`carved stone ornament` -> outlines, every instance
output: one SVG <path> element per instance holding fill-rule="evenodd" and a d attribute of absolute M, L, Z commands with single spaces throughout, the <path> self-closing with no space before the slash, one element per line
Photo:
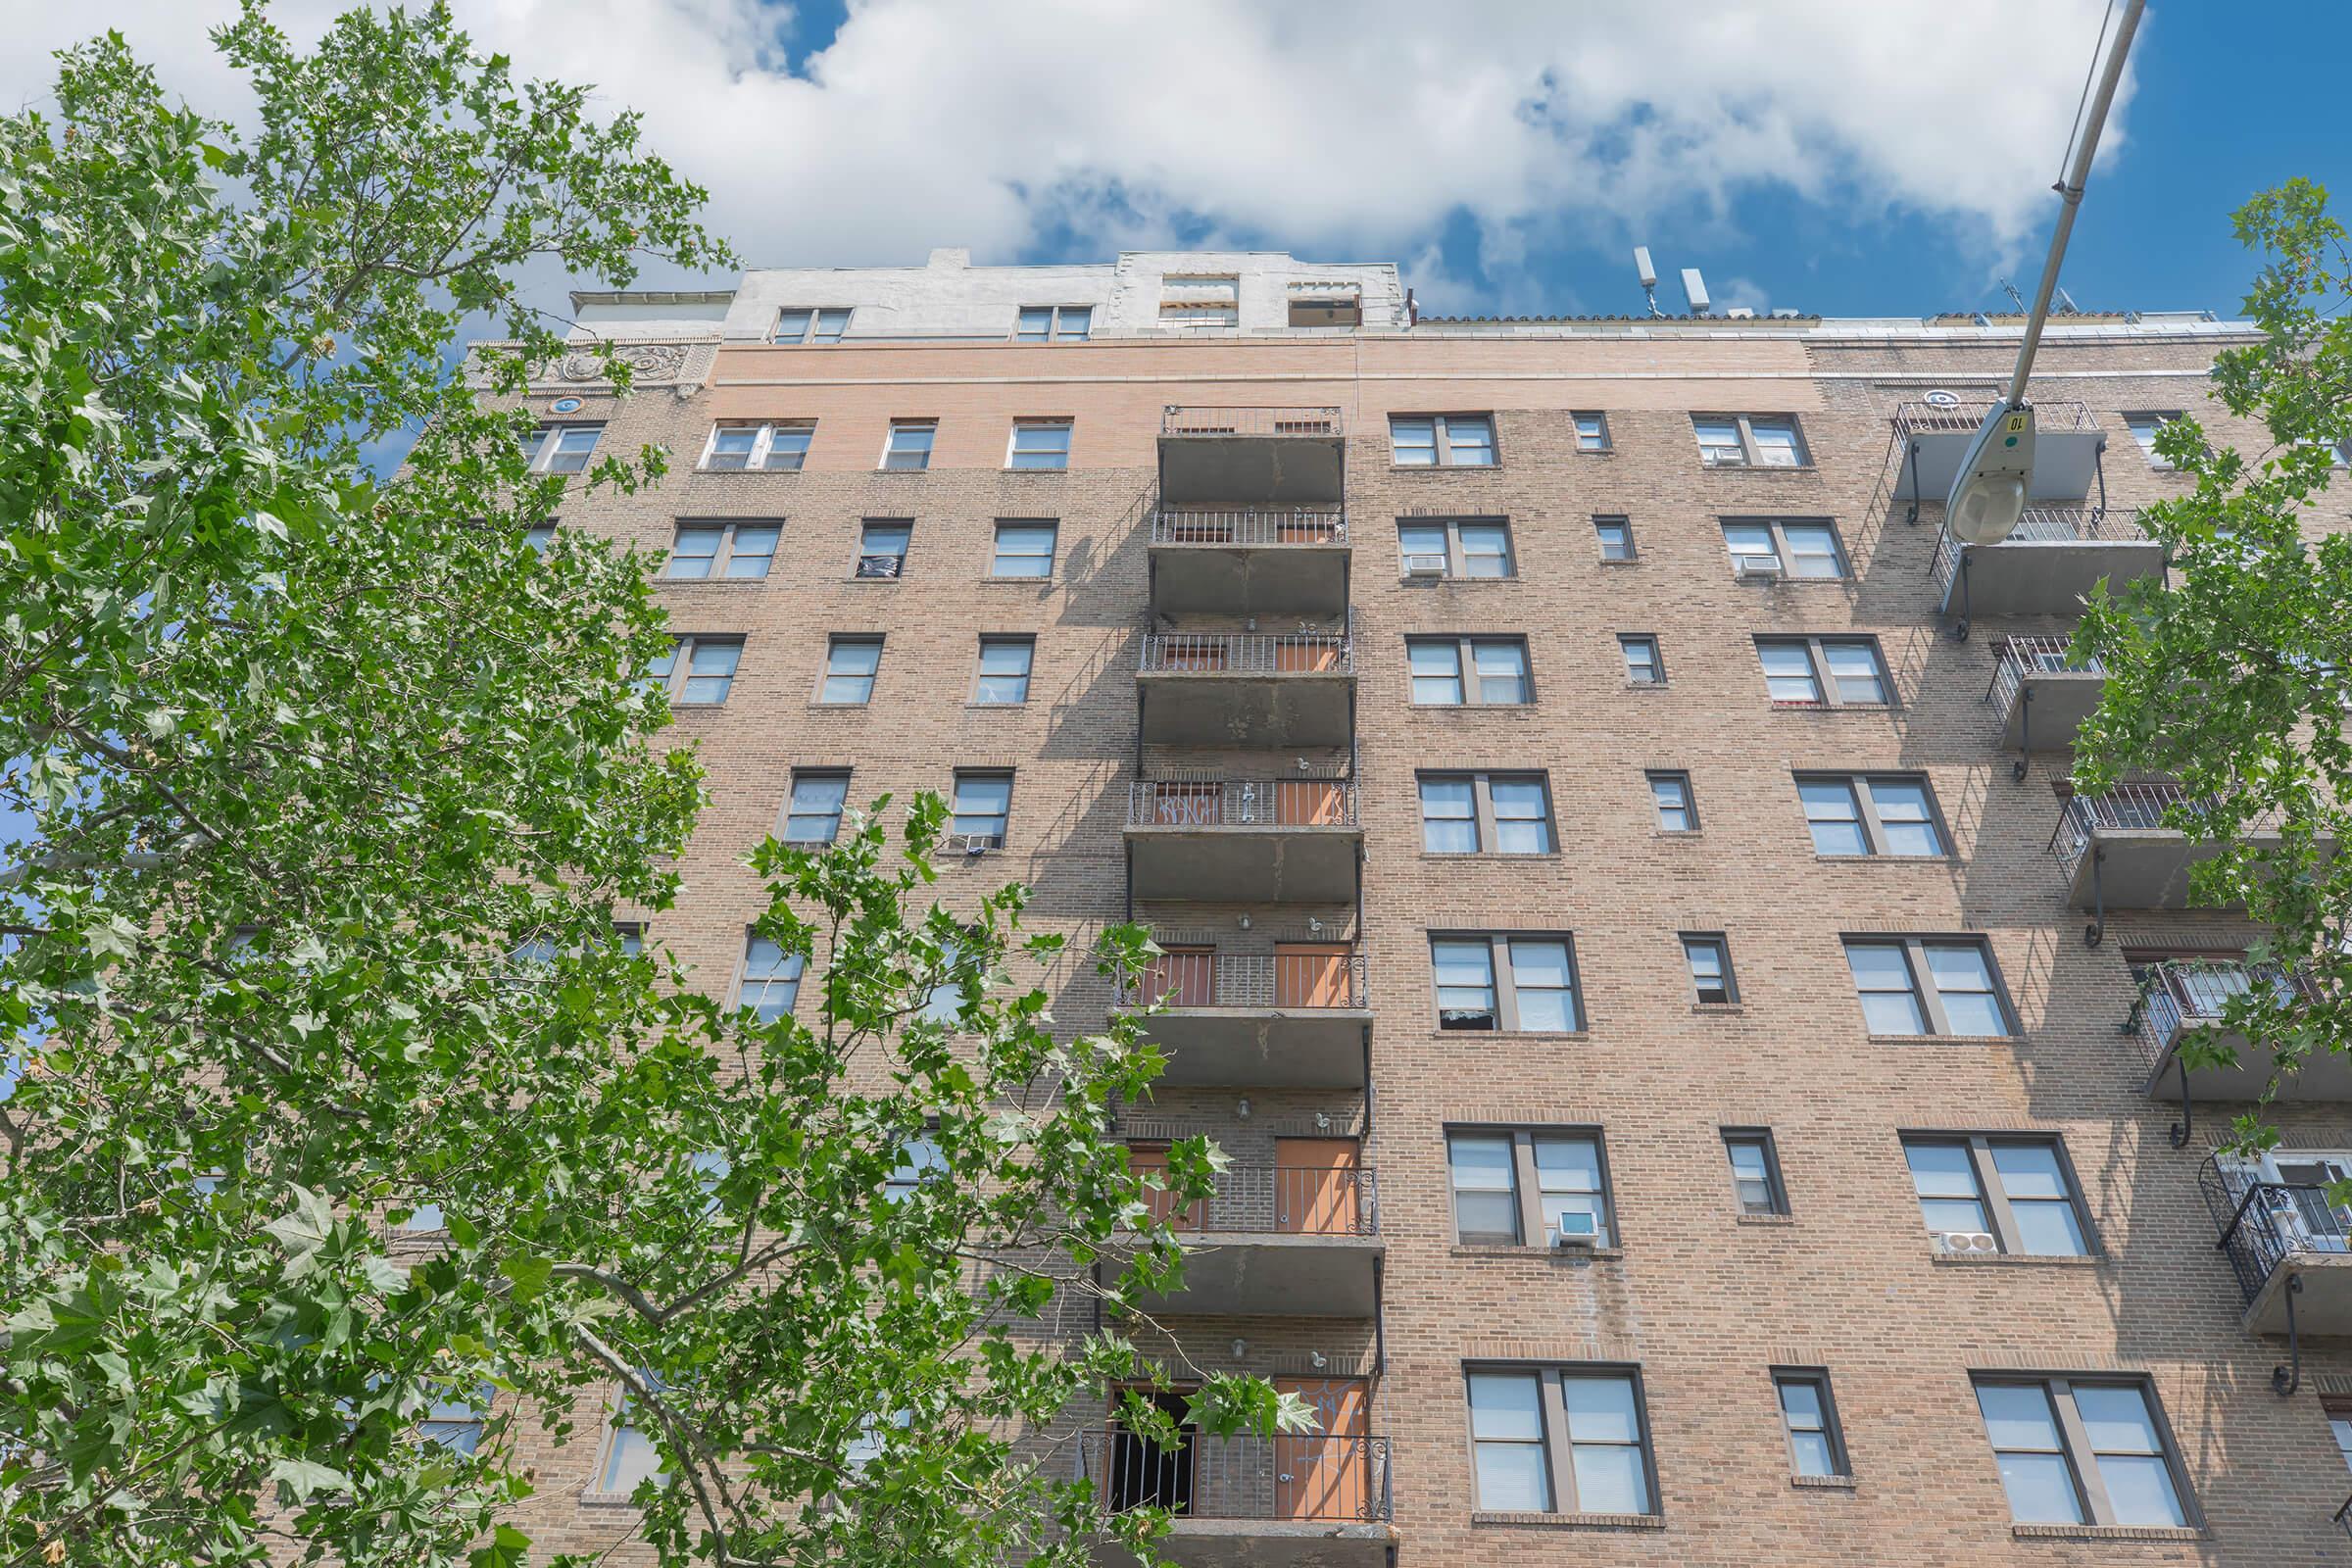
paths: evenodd
<path fill-rule="evenodd" d="M 614 351 L 614 357 L 632 367 L 637 379 L 651 381 L 675 378 L 684 368 L 687 347 L 680 344 L 646 344 L 620 347 Z M 573 353 L 562 358 L 555 368 L 560 379 L 572 382 L 590 382 L 606 379 L 601 356 L 587 353 Z"/>

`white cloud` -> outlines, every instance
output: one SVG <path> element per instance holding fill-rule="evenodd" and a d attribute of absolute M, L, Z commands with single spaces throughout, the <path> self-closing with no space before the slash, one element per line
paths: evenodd
<path fill-rule="evenodd" d="M 2052 208 L 2049 194 L 2098 28 L 2103 0 L 1984 0 L 1963 7 L 1750 0 L 1702 6 L 1578 7 L 1398 1 L 1270 6 L 1250 0 L 862 0 L 822 53 L 786 64 L 789 13 L 752 0 L 458 0 L 465 24 L 529 73 L 595 81 L 607 105 L 644 110 L 654 145 L 713 193 L 712 218 L 755 265 L 914 263 L 934 244 L 969 245 L 978 260 L 1005 260 L 1061 231 L 1102 252 L 1203 229 L 1336 259 L 1412 258 L 1454 222 L 1481 236 L 1481 271 L 1501 287 L 1553 236 L 1627 243 L 1671 219 L 1687 237 L 1742 190 L 1773 187 L 1866 220 L 1891 211 L 1928 215 L 1979 257 L 2011 250 Z M 200 36 L 233 0 L 111 0 L 100 19 L 51 0 L 0 0 L 0 105 L 36 100 L 47 79 L 46 52 L 100 24 L 116 25 L 206 109 L 233 109 L 233 85 Z M 314 31 L 333 0 L 296 0 L 275 9 L 292 30 Z M 2122 142 L 2121 106 L 2105 147 Z"/>

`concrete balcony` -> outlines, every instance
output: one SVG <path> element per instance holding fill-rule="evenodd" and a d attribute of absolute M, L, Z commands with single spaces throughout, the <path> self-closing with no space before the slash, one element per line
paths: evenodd
<path fill-rule="evenodd" d="M 1362 835 L 1357 818 L 1355 786 L 1351 780 L 1286 778 L 1243 780 L 1155 780 L 1131 783 L 1126 837 L 1133 896 L 1138 900 L 1223 904 L 1349 904 L 1355 899 Z"/>
<path fill-rule="evenodd" d="M 1164 409 L 1159 444 L 1160 494 L 1165 505 L 1337 506 L 1344 499 L 1346 422 L 1338 407 L 1168 407 Z"/>
<path fill-rule="evenodd" d="M 1941 503 L 1948 497 L 1967 448 L 1994 406 L 1990 400 L 1901 403 L 1893 416 L 1893 454 L 1898 466 L 1892 495 L 1897 501 Z M 2079 400 L 2058 400 L 2035 404 L 2035 441 L 2033 485 L 2028 504 L 2082 502 L 2092 494 L 2106 438 L 2093 413 Z"/>
<path fill-rule="evenodd" d="M 1347 521 L 1340 507 L 1335 505 L 1275 508 L 1160 507 L 1152 514 L 1150 547 L 1152 605 L 1157 612 L 1325 617 L 1341 615 L 1348 608 L 1350 548 Z"/>
<path fill-rule="evenodd" d="M 1204 632 L 1147 632 L 1142 639 L 1138 670 L 1142 735 L 1146 745 L 1284 750 L 1345 746 L 1350 737 L 1355 689 L 1352 638 L 1345 632 L 1274 634 Z"/>
<path fill-rule="evenodd" d="M 1182 1284 L 1146 1298 L 1151 1311 L 1193 1315 L 1262 1315 L 1371 1318 L 1376 1310 L 1382 1249 L 1375 1172 L 1365 1167 L 1234 1165 L 1220 1173 L 1214 1197 L 1178 1208 L 1172 1197 L 1160 1196 L 1159 1212 L 1189 1243 Z M 1138 1152 L 1139 1169 L 1152 1157 Z"/>
<path fill-rule="evenodd" d="M 2180 786 L 2170 784 L 2124 784 L 2102 796 L 2074 795 L 2064 799 L 2050 847 L 2066 877 L 2068 905 L 2078 910 L 2185 908 L 2189 866 L 2213 854 L 2211 846 L 2193 844 L 2182 830 L 2165 825 L 2166 811 L 2190 800 Z"/>
<path fill-rule="evenodd" d="M 1302 942 L 1278 945 L 1272 954 L 1231 954 L 1173 944 L 1120 1007 L 1131 1011 L 1155 999 L 1163 1008 L 1147 1019 L 1147 1029 L 1167 1055 L 1162 1084 L 1350 1089 L 1362 1090 L 1367 1080 L 1366 1046 L 1371 1019 L 1364 983 L 1364 956 L 1348 944 Z"/>
<path fill-rule="evenodd" d="M 1986 699 L 1998 715 L 2000 748 L 2029 755 L 2034 750 L 2071 751 L 2080 727 L 2099 706 L 2107 674 L 2098 662 L 2074 662 L 2069 637 L 2036 635 L 1994 639 L 1995 668 Z M 2015 769 L 2021 779 L 2027 767 L 2022 757 Z"/>
<path fill-rule="evenodd" d="M 2164 569 L 2163 546 L 2141 533 L 2136 523 L 2106 516 L 2101 509 L 2029 507 L 2011 536 L 1994 545 L 1965 545 L 1946 532 L 1939 537 L 1935 568 L 1942 612 L 1957 617 L 1957 632 L 1964 638 L 1975 616 L 2070 614 L 2078 612 L 2094 585 L 2103 579 L 2118 591 L 2129 581 L 2161 575 Z"/>
<path fill-rule="evenodd" d="M 2243 1325 L 2249 1333 L 2291 1337 L 2352 1335 L 2352 1214 L 2330 1200 L 2326 1185 L 2260 1180 L 2250 1165 L 2210 1156 L 2199 1171 L 2200 1190 L 2220 1234 L 2220 1249 L 2229 1259 L 2244 1299 Z M 2285 1392 L 2287 1366 L 2274 1372 L 2274 1382 Z"/>
<path fill-rule="evenodd" d="M 1116 1425 L 1088 1431 L 1080 1439 L 1079 1477 L 1094 1483 L 1096 1506 L 1106 1513 L 1145 1507 L 1164 1508 L 1171 1516 L 1170 1531 L 1156 1544 L 1162 1555 L 1189 1568 L 1384 1568 L 1393 1543 L 1390 1441 L 1382 1436 L 1314 1434 L 1217 1438 L 1181 1426 L 1178 1444 L 1166 1446 Z M 1133 1561 L 1122 1549 L 1107 1547 L 1097 1554 L 1111 1562 Z"/>
<path fill-rule="evenodd" d="M 2165 963 L 2147 974 L 2124 1027 L 2143 1051 L 2147 1094 L 2161 1096 L 2185 1095 L 2192 1100 L 2250 1102 L 2262 1096 L 2276 1063 L 2267 1058 L 2256 1059 L 2246 1035 L 2231 1022 L 2230 1013 L 2247 1005 L 2273 1005 L 2289 1012 L 2313 994 L 2308 983 L 2277 963 L 2220 962 Z M 2279 1083 L 2278 1099 L 2310 1102 L 2352 1101 L 2352 1060 L 2337 1053 L 2315 1052 Z M 2214 1042 L 2238 1054 L 2236 1065 L 2187 1068 L 2177 1053 L 2183 1041 L 2203 1030 L 2217 1031 Z"/>

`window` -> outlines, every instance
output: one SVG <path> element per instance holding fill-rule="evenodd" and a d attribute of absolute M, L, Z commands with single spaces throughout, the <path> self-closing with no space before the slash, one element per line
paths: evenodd
<path fill-rule="evenodd" d="M 911 1139 L 902 1147 L 898 1162 L 884 1187 L 885 1196 L 895 1202 L 906 1200 L 923 1181 L 935 1179 L 948 1168 L 944 1153 L 935 1138 L 927 1134 Z M 944 1017 L 934 1017 L 933 1021 L 954 1022 L 957 1008 L 947 1008 Z M 960 994 L 955 987 L 947 987 L 956 998 L 960 1003 Z M 932 1016 L 931 1008 L 926 1007 L 925 1016 Z"/>
<path fill-rule="evenodd" d="M 1500 579 L 1516 576 L 1508 522 L 1497 519 L 1400 519 L 1398 533 L 1404 574 L 1409 578 Z"/>
<path fill-rule="evenodd" d="M 867 520 L 861 526 L 858 556 L 855 564 L 854 577 L 894 581 L 902 576 L 910 541 L 911 524 L 904 521 L 885 521 Z"/>
<path fill-rule="evenodd" d="M 870 700 L 883 648 L 881 637 L 837 635 L 831 638 L 818 700 L 823 704 L 863 705 Z"/>
<path fill-rule="evenodd" d="M 1926 1228 L 1936 1238 L 1990 1236 L 1998 1251 L 2012 1254 L 2081 1256 L 2090 1252 L 2088 1225 L 2071 1170 L 2056 1140 L 1958 1134 L 1904 1136 L 1902 1144 Z M 1963 1248 L 1946 1244 L 1951 1250 L 1979 1250 L 1981 1242 Z"/>
<path fill-rule="evenodd" d="M 979 662 L 973 701 L 982 705 L 1018 706 L 1027 701 L 1033 661 L 1034 639 L 1026 636 L 982 636 L 979 642 Z"/>
<path fill-rule="evenodd" d="M 1407 639 L 1413 702 L 1421 706 L 1521 706 L 1532 702 L 1525 639 L 1516 637 L 1416 637 Z M 1469 669 L 1472 678 L 1465 682 L 1464 669 Z"/>
<path fill-rule="evenodd" d="M 1391 416 L 1393 462 L 1399 466 L 1494 466 L 1495 459 L 1493 419 L 1487 415 Z"/>
<path fill-rule="evenodd" d="M 2150 466 L 2159 471 L 2171 471 L 2174 466 L 2159 454 L 2156 447 L 2156 434 L 2164 424 L 2182 416 L 2179 411 L 2131 413 L 2124 416 L 2128 428 L 2144 455 Z"/>
<path fill-rule="evenodd" d="M 2008 1009 L 1992 969 L 1988 951 L 1980 939 L 1895 938 L 1845 938 L 1845 951 L 1870 1034 L 1889 1036 L 2006 1036 L 2011 1033 Z"/>
<path fill-rule="evenodd" d="M 1015 338 L 1025 341 L 1085 340 L 1091 336 L 1092 306 L 1033 306 L 1019 308 Z"/>
<path fill-rule="evenodd" d="M 529 526 L 524 532 L 523 539 L 524 546 L 537 555 L 544 556 L 551 547 L 555 536 L 557 523 L 550 521 Z"/>
<path fill-rule="evenodd" d="M 1525 1369 L 1466 1368 L 1476 1507 L 1488 1511 L 1643 1515 L 1653 1511 L 1648 1439 L 1638 1376 L 1632 1369 L 1579 1365 Z"/>
<path fill-rule="evenodd" d="M 1720 933 L 1682 933 L 1680 939 L 1695 1001 L 1701 1004 L 1731 1004 L 1739 1000 L 1728 950 L 1728 940 Z"/>
<path fill-rule="evenodd" d="M 1629 517 L 1622 516 L 1595 516 L 1593 520 L 1602 562 L 1607 563 L 1629 563 L 1637 559 L 1635 541 Z"/>
<path fill-rule="evenodd" d="M 1767 1129 L 1725 1128 L 1723 1136 L 1737 1199 L 1743 1215 L 1786 1215 L 1789 1210 L 1771 1132 Z"/>
<path fill-rule="evenodd" d="M 1774 1369 L 1773 1379 L 1788 1442 L 1792 1475 L 1803 1477 L 1843 1477 L 1850 1473 L 1825 1369 Z"/>
<path fill-rule="evenodd" d="M 670 579 L 761 579 L 767 576 L 780 535 L 780 524 L 761 522 L 680 521 L 665 573 Z"/>
<path fill-rule="evenodd" d="M 760 1023 L 771 1023 L 793 1012 L 804 966 L 802 955 L 786 953 L 776 941 L 754 933 L 747 938 L 743 976 L 738 995 L 737 1007 L 752 1009 Z"/>
<path fill-rule="evenodd" d="M 1044 579 L 1051 578 L 1057 538 L 1057 522 L 1051 520 L 1000 520 L 996 525 L 992 575 L 998 578 Z"/>
<path fill-rule="evenodd" d="M 473 1455 L 479 1445 L 487 1412 L 492 1400 L 492 1390 L 486 1385 L 471 1392 L 442 1390 L 432 1393 L 416 1427 L 419 1439 L 461 1455 Z"/>
<path fill-rule="evenodd" d="M 1688 773 L 1672 771 L 1651 771 L 1645 774 L 1656 813 L 1659 832 L 1691 833 L 1698 829 L 1691 786 Z"/>
<path fill-rule="evenodd" d="M 1925 777 L 1913 775 L 1797 775 L 1797 789 L 1816 852 L 1825 856 L 1875 856 L 1904 858 L 1940 858 L 1948 853 L 1932 790 Z"/>
<path fill-rule="evenodd" d="M 956 774 L 951 831 L 972 844 L 989 848 L 1002 848 L 1005 841 L 1012 774 L 1004 771 L 959 771 Z"/>
<path fill-rule="evenodd" d="M 1767 519 L 1725 519 L 1721 526 L 1736 576 L 1750 578 L 1788 577 L 1802 580 L 1834 580 L 1847 578 L 1849 569 L 1834 525 L 1826 520 Z"/>
<path fill-rule="evenodd" d="M 887 471 L 919 471 L 928 467 L 936 431 L 936 420 L 891 420 L 880 468 Z"/>
<path fill-rule="evenodd" d="M 630 1419 L 635 1396 L 624 1390 L 615 1400 L 610 1419 L 606 1449 L 600 1468 L 596 1492 L 617 1496 L 632 1494 L 640 1483 L 650 1479 L 658 1486 L 666 1485 L 668 1478 L 650 1435 Z"/>
<path fill-rule="evenodd" d="M 639 956 L 644 951 L 645 927 L 641 922 L 615 922 L 612 929 L 612 940 L 624 957 L 633 958 Z"/>
<path fill-rule="evenodd" d="M 1621 634 L 1618 639 L 1625 664 L 1627 684 L 1637 686 L 1664 686 L 1665 679 L 1659 647 L 1656 637 L 1645 634 Z"/>
<path fill-rule="evenodd" d="M 1295 328 L 1361 325 L 1362 319 L 1361 291 L 1352 285 L 1293 283 L 1288 306 L 1288 324 Z"/>
<path fill-rule="evenodd" d="M 707 470 L 739 470 L 797 471 L 803 468 L 813 431 L 813 421 L 759 423 L 731 422 L 714 425 L 700 466 Z"/>
<path fill-rule="evenodd" d="M 1781 707 L 1819 707 L 1885 706 L 1890 703 L 1891 688 L 1875 638 L 1783 638 L 1758 636 L 1755 641 L 1771 701 Z"/>
<path fill-rule="evenodd" d="M 1576 1032 L 1584 1027 L 1578 999 L 1571 939 L 1566 936 L 1489 933 L 1433 935 L 1431 941 L 1440 1029 L 1448 1030 L 1538 1032 Z"/>
<path fill-rule="evenodd" d="M 1544 774 L 1424 773 L 1418 779 L 1426 853 L 1462 856 L 1483 853 L 1513 855 L 1548 854 L 1555 848 Z"/>
<path fill-rule="evenodd" d="M 802 846 L 830 844 L 837 838 L 851 777 L 847 771 L 794 771 L 781 833 L 783 842 Z"/>
<path fill-rule="evenodd" d="M 1522 1245 L 1531 1237 L 1549 1249 L 1560 1236 L 1604 1248 L 1610 1245 L 1610 1215 L 1604 1156 L 1598 1129 L 1455 1129 L 1446 1135 L 1459 1245 Z"/>
<path fill-rule="evenodd" d="M 742 639 L 690 636 L 678 638 L 670 654 L 656 661 L 640 681 L 646 689 L 664 693 L 673 705 L 714 705 L 723 703 L 729 693 L 743 647 Z"/>
<path fill-rule="evenodd" d="M 788 308 L 780 312 L 772 341 L 783 344 L 839 342 L 845 336 L 852 315 L 852 308 Z"/>
<path fill-rule="evenodd" d="M 1163 274 L 1159 318 L 1162 324 L 1186 327 L 1228 327 L 1239 325 L 1239 278 L 1237 274 Z"/>
<path fill-rule="evenodd" d="M 1016 470 L 1060 470 L 1067 469 L 1073 422 L 1068 419 L 1016 419 L 1012 425 L 1006 463 L 1008 468 Z"/>
<path fill-rule="evenodd" d="M 1606 452 L 1612 448 L 1605 415 L 1598 412 L 1579 412 L 1572 415 L 1576 436 L 1577 451 L 1585 453 Z"/>
<path fill-rule="evenodd" d="M 604 425 L 598 424 L 552 424 L 539 426 L 524 443 L 524 454 L 531 472 L 545 474 L 570 474 L 583 472 L 599 441 Z"/>
<path fill-rule="evenodd" d="M 2337 1396 L 2323 1400 L 2323 1409 L 2328 1420 L 2331 1435 L 2339 1453 L 2348 1469 L 2352 1469 L 2352 1401 Z"/>
<path fill-rule="evenodd" d="M 2020 1379 L 1978 1377 L 1977 1399 L 2016 1523 L 2183 1528 L 2188 1522 L 2177 1457 L 2147 1383 L 2137 1379 Z"/>
<path fill-rule="evenodd" d="M 1692 416 L 1703 465 L 1710 466 L 1800 467 L 1809 465 L 1794 416 Z"/>

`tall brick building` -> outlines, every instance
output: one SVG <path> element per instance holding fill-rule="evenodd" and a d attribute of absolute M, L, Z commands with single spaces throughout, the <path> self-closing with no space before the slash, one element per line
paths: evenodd
<path fill-rule="evenodd" d="M 738 857 L 765 834 L 823 840 L 844 805 L 929 787 L 955 798 L 959 841 L 942 897 L 1023 878 L 1037 922 L 1080 936 L 1132 914 L 1166 947 L 1168 1083 L 1118 1128 L 1137 1149 L 1205 1130 L 1235 1158 L 1165 1325 L 1198 1364 L 1268 1373 L 1321 1406 L 1329 1436 L 1158 1450 L 1101 1430 L 1072 1453 L 1108 1499 L 1176 1506 L 1178 1554 L 1200 1564 L 2342 1563 L 2351 1384 L 2352 1253 L 2317 1184 L 2352 1167 L 2351 1079 L 2315 1070 L 2278 1112 L 2286 1146 L 2260 1169 L 2212 1158 L 2209 1139 L 2257 1080 L 2180 1072 L 2174 1043 L 2235 991 L 2282 983 L 2247 963 L 2243 917 L 2182 906 L 2190 845 L 2159 826 L 2164 785 L 2072 798 L 2067 745 L 2099 681 L 2062 654 L 2082 592 L 2166 567 L 2132 516 L 2178 484 L 2145 450 L 2152 417 L 2190 410 L 2241 447 L 2264 443 L 2206 400 L 2213 354 L 2248 334 L 2200 313 L 2061 318 L 2039 356 L 2037 494 L 2012 542 L 1962 552 L 1939 528 L 1953 462 L 2014 359 L 2018 322 L 1979 318 L 1415 319 L 1396 270 L 1238 253 L 1128 253 L 1109 266 L 981 268 L 947 250 L 916 270 L 752 270 L 731 293 L 582 297 L 582 318 L 638 362 L 639 396 L 559 378 L 534 395 L 545 466 L 576 469 L 596 443 L 666 445 L 676 471 L 645 496 L 582 501 L 562 522 L 665 553 L 679 731 L 703 744 L 714 796 L 661 938 L 730 998 L 791 1006 L 794 978 L 746 935 L 763 895 Z M 544 1540 L 586 1545 L 625 1529 L 626 1430 L 543 1466 Z M 1082 1030 L 1123 1000 L 1073 978 L 1054 1015 Z"/>

